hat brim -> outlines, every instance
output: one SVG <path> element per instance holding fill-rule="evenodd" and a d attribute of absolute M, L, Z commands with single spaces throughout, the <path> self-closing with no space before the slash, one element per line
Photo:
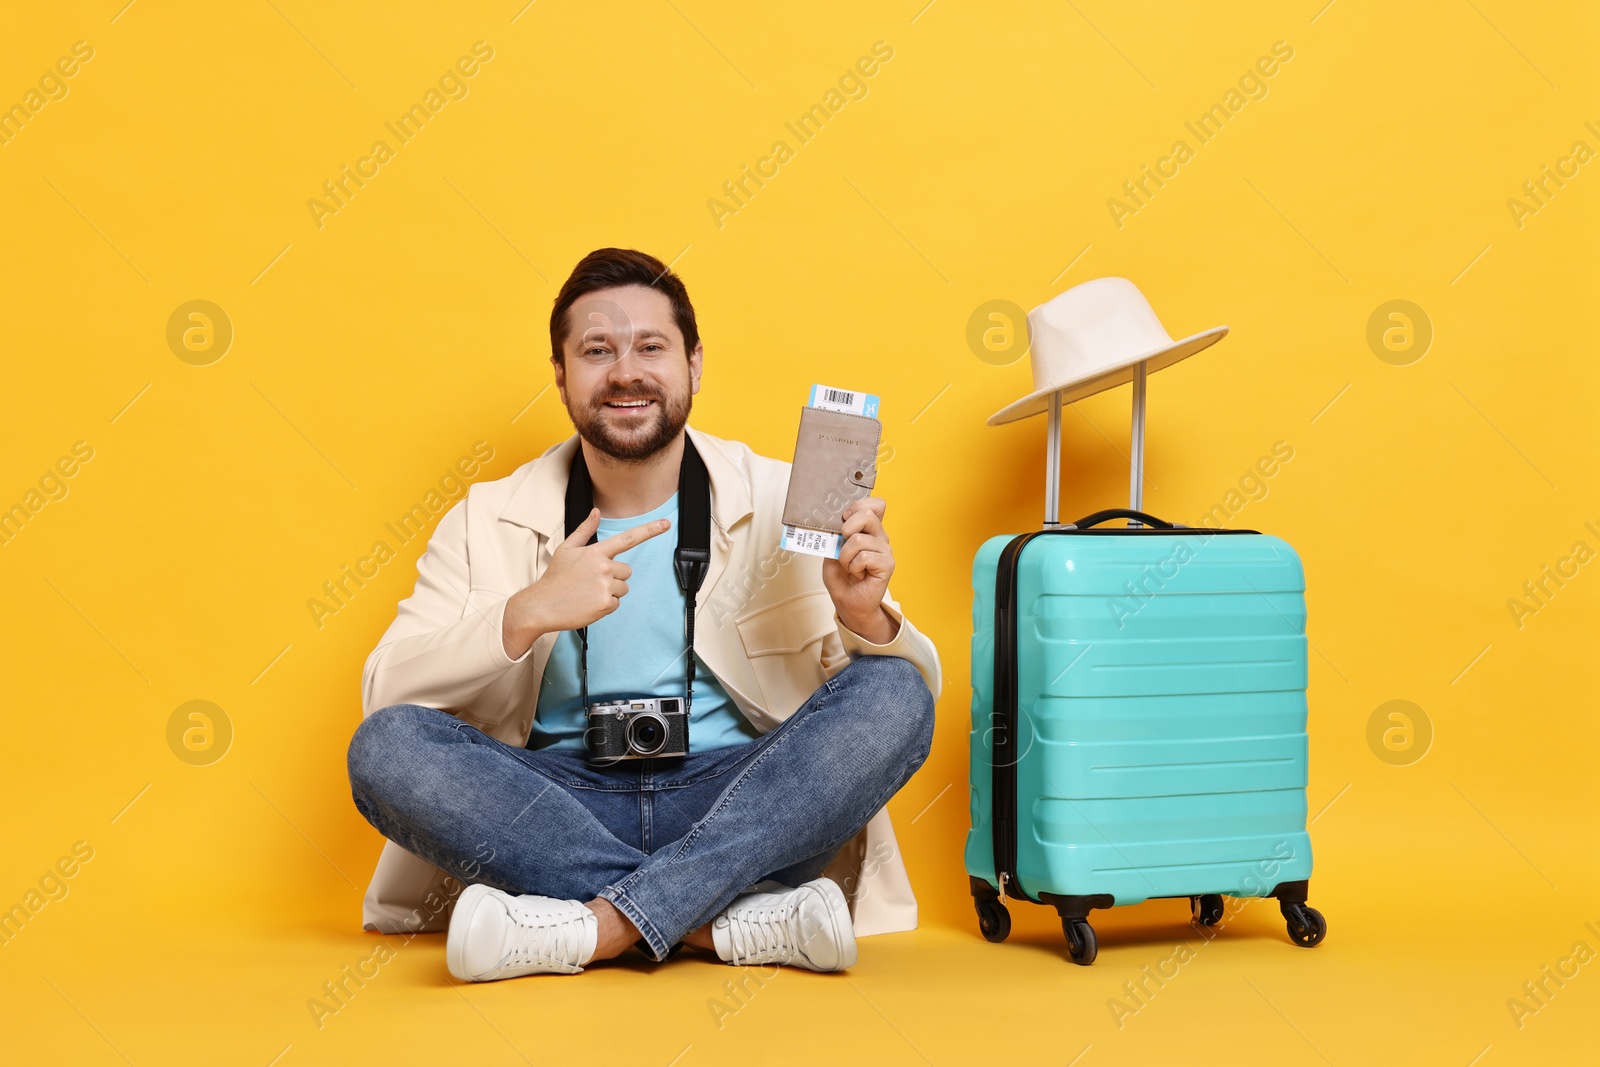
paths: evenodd
<path fill-rule="evenodd" d="M 1230 327 L 1224 325 L 1207 330 L 1130 358 L 1087 379 L 1050 384 L 1031 393 L 997 412 L 986 420 L 986 425 L 996 426 L 1043 413 L 1049 409 L 1049 396 L 1060 390 L 1063 405 L 1079 400 L 1104 390 L 1132 381 L 1138 364 L 1145 363 L 1147 374 L 1163 369 L 1205 349 L 1226 335 Z"/>

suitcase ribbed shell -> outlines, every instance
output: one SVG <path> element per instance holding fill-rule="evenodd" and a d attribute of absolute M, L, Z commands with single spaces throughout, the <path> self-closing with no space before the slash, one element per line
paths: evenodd
<path fill-rule="evenodd" d="M 1039 535 L 1024 547 L 1017 574 L 1017 881 L 1010 894 L 1112 895 L 1119 906 L 1151 898 L 1209 894 L 1264 896 L 1278 883 L 1309 879 L 1312 865 L 1307 819 L 1307 651 L 1303 570 L 1295 550 L 1275 535 L 1116 530 Z M 985 541 L 973 567 L 971 823 L 964 859 L 969 874 L 995 883 L 991 819 L 995 586 L 997 562 L 1011 534 Z"/>

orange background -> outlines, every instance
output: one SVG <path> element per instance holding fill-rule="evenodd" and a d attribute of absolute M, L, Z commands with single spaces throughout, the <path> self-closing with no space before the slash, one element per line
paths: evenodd
<path fill-rule="evenodd" d="M 442 1056 L 509 1063 L 584 1055 L 593 1062 L 1082 1062 L 1574 1062 L 1591 1059 L 1600 980 L 1584 965 L 1518 1026 L 1507 1002 L 1583 943 L 1600 953 L 1593 653 L 1600 582 L 1587 559 L 1519 620 L 1507 604 L 1582 543 L 1600 549 L 1594 433 L 1595 165 L 1573 143 L 1599 149 L 1595 14 L 1587 4 L 1244 4 L 1215 9 L 1079 4 L 823 4 L 787 11 L 700 0 L 604 4 L 218 5 L 115 0 L 13 11 L 0 44 L 0 102 L 29 109 L 0 145 L 6 233 L 0 507 L 28 509 L 0 546 L 6 697 L 0 907 L 21 904 L 78 841 L 93 852 L 0 948 L 0 1001 L 18 1062 L 335 1063 Z M 695 425 L 787 459 L 806 387 L 819 381 L 881 394 L 895 595 L 942 652 L 946 681 L 933 757 L 891 805 L 923 914 L 919 931 L 868 939 L 847 975 L 780 974 L 716 1024 L 728 969 L 708 960 L 595 967 L 586 976 L 450 989 L 438 934 L 407 942 L 320 1028 L 307 1003 L 381 941 L 359 930 L 359 902 L 381 842 L 351 805 L 344 767 L 363 661 L 414 582 L 418 536 L 320 627 L 306 605 L 481 442 L 494 451 L 476 478 L 501 478 L 571 431 L 549 379 L 546 319 L 555 288 L 581 255 L 603 245 L 639 247 L 675 264 L 697 304 L 707 353 Z M 1075 283 L 1110 274 L 1134 279 L 1175 337 L 1227 323 L 1227 339 L 1150 380 L 1147 510 L 1195 523 L 1281 441 L 1294 450 L 1234 520 L 1294 544 L 1308 576 L 1313 893 L 1331 932 L 1313 952 L 1290 947 L 1272 906 L 1250 905 L 1216 942 L 1202 944 L 1173 900 L 1098 915 L 1100 961 L 1073 968 L 1051 912 L 1022 905 L 1007 946 L 978 939 L 960 857 L 966 827 L 970 557 L 985 537 L 1037 527 L 1043 488 L 1043 419 L 988 429 L 985 417 L 1032 388 L 1021 349 L 969 346 L 972 314 L 995 299 L 1029 309 Z M 1069 408 L 1064 420 L 1063 518 L 1125 502 L 1129 391 L 1123 387 Z M 307 207 L 481 40 L 494 54 L 441 92 L 437 112 L 330 215 Z M 232 732 L 222 759 L 194 766 L 168 724 L 192 700 L 213 703 Z M 1413 702 L 1432 739 L 1417 760 L 1369 745 L 1368 721 L 1389 700 Z M 232 327 L 228 349 L 172 347 L 167 323 L 191 300 L 211 301 Z M 1390 300 L 1410 300 L 1433 335 L 1426 349 L 1368 344 L 1369 319 Z M 1196 957 L 1120 1026 L 1110 1001 L 1186 943 Z M 1193 155 L 1131 215 L 1107 204 L 1183 139 Z M 713 201 L 781 140 L 793 151 L 731 215 Z M 1239 87 L 1227 125 L 1203 145 L 1185 127 Z M 824 128 L 802 144 L 784 125 L 834 102 Z M 840 82 L 880 40 L 893 54 L 859 82 Z M 1294 54 L 1257 82 L 1240 82 L 1281 40 Z M 621 1002 L 637 1014 L 597 1042 L 592 1028 Z M 79 40 L 93 57 L 51 78 Z"/>

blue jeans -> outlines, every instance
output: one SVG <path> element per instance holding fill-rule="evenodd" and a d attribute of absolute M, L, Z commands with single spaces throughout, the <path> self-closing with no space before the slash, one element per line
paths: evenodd
<path fill-rule="evenodd" d="M 527 749 L 503 743 L 445 712 L 408 703 L 379 709 L 363 720 L 349 745 L 348 766 L 355 807 L 382 835 L 466 883 L 481 882 L 513 894 L 528 893 L 575 900 L 607 899 L 634 923 L 656 962 L 749 887 L 768 877 L 791 887 L 817 877 L 830 860 L 912 776 L 929 755 L 934 723 L 934 699 L 915 665 L 897 657 L 861 656 L 836 673 L 779 727 L 747 743 L 701 752 L 682 757 L 627 760 L 595 767 L 581 750 Z"/>

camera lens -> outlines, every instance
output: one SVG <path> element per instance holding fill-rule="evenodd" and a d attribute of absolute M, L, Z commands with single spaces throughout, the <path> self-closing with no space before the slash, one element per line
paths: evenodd
<path fill-rule="evenodd" d="M 628 725 L 628 737 L 630 749 L 638 755 L 650 755 L 662 749 L 665 745 L 668 735 L 665 722 L 657 715 L 641 715 L 633 716 Z"/>

